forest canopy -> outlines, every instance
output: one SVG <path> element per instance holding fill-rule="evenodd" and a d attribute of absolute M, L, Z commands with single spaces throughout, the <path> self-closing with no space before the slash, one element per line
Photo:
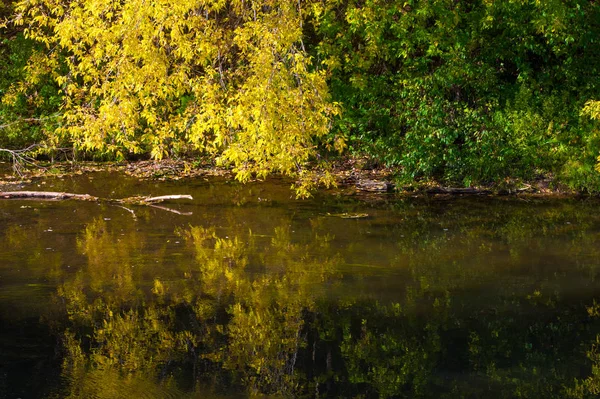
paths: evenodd
<path fill-rule="evenodd" d="M 200 153 L 234 169 L 241 181 L 275 172 L 301 179 L 303 194 L 314 184 L 332 182 L 328 173 L 318 173 L 320 163 L 342 152 L 369 157 L 373 163 L 395 167 L 401 180 L 430 179 L 467 186 L 511 178 L 530 179 L 549 174 L 576 190 L 600 192 L 600 47 L 600 3 L 587 0 L 469 0 L 384 1 L 380 0 L 196 0 L 4 0 L 0 13 L 3 19 L 0 65 L 3 72 L 0 81 L 0 148 L 17 148 L 40 142 L 48 148 L 73 148 L 78 156 L 122 159 L 145 156 L 157 159 Z"/>

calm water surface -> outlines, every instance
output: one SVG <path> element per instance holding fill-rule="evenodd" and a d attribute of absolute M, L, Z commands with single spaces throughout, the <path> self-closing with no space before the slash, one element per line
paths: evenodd
<path fill-rule="evenodd" d="M 0 200 L 0 398 L 228 398 L 265 397 L 376 398 L 537 398 L 592 397 L 600 391 L 600 281 L 600 202 L 596 199 L 440 198 L 358 197 L 325 192 L 308 201 L 293 200 L 288 183 L 278 181 L 241 185 L 217 179 L 170 182 L 143 182 L 118 174 L 97 173 L 69 178 L 38 181 L 18 188 L 86 193 L 114 199 L 138 195 L 191 194 L 195 199 L 160 203 L 163 208 L 68 201 Z M 364 218 L 346 218 L 358 214 L 369 214 Z"/>

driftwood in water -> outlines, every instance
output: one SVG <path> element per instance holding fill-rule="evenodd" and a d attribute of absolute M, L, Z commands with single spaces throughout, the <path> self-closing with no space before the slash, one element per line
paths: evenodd
<path fill-rule="evenodd" d="M 144 198 L 141 200 L 146 203 L 154 203 L 161 202 L 167 200 L 189 199 L 191 200 L 194 198 L 190 195 L 163 195 L 165 196 L 161 196 Z"/>
<path fill-rule="evenodd" d="M 121 199 L 105 199 L 85 194 L 78 194 L 62 192 L 36 191 L 15 191 L 11 192 L 0 192 L 0 198 L 7 199 L 21 199 L 26 198 L 52 200 L 59 200 L 70 199 L 88 201 L 102 201 L 126 203 L 144 204 L 157 203 L 167 200 L 192 199 L 194 198 L 190 195 L 168 195 L 153 197 L 132 197 Z"/>
<path fill-rule="evenodd" d="M 0 192 L 0 198 L 6 199 L 31 198 L 54 200 L 73 199 L 77 200 L 92 201 L 97 201 L 101 200 L 100 198 L 88 195 L 89 194 L 77 194 L 61 192 L 30 191 L 15 191 L 13 192 Z"/>
<path fill-rule="evenodd" d="M 191 215 L 191 212 L 182 212 L 165 207 L 156 205 L 155 204 L 166 200 L 193 199 L 192 195 L 168 195 L 153 197 L 143 197 L 139 196 L 120 199 L 106 199 L 85 194 L 78 194 L 61 192 L 33 191 L 15 191 L 11 192 L 0 192 L 0 199 L 31 199 L 54 200 L 60 200 L 71 199 L 76 200 L 98 202 L 102 201 L 111 203 L 128 211 L 136 218 L 135 211 L 119 204 L 146 205 L 159 209 L 182 215 Z"/>

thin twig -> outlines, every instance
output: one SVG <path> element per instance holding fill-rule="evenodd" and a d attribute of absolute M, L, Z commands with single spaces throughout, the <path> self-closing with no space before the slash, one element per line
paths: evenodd
<path fill-rule="evenodd" d="M 61 115 L 59 114 L 54 114 L 46 117 L 36 118 L 24 118 L 20 119 L 1 125 L 0 124 L 0 129 L 8 128 L 9 127 L 20 123 L 39 122 L 40 122 L 56 118 L 57 117 Z"/>

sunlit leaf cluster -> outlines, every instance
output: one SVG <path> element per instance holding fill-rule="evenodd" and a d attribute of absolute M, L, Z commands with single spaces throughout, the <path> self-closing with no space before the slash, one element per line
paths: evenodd
<path fill-rule="evenodd" d="M 262 177 L 273 171 L 296 176 L 316 153 L 316 141 L 328 133 L 331 117 L 338 113 L 338 106 L 330 101 L 325 74 L 303 48 L 304 3 L 285 1 L 158 1 L 134 0 L 125 2 L 108 0 L 81 1 L 25 0 L 17 4 L 15 24 L 24 26 L 24 35 L 48 47 L 42 60 L 30 59 L 31 78 L 48 64 L 63 94 L 62 125 L 50 136 L 55 143 L 70 142 L 79 150 L 94 153 L 109 153 L 123 159 L 131 154 L 148 154 L 157 159 L 193 150 L 211 153 L 220 164 L 232 166 L 239 180 L 246 181 L 255 176 Z"/>

